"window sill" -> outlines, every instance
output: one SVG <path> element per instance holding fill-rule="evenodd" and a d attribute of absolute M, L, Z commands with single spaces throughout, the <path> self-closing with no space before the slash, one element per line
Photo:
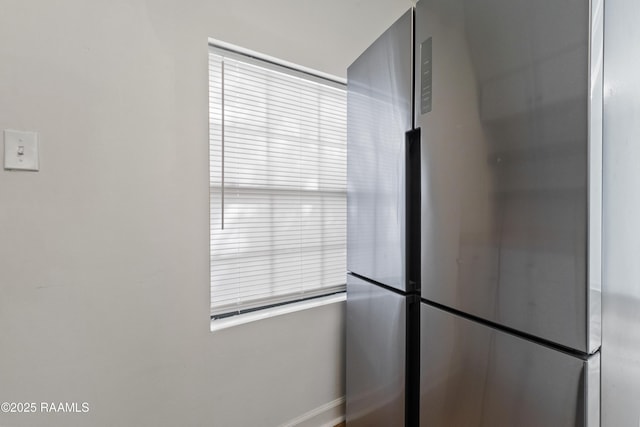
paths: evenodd
<path fill-rule="evenodd" d="M 211 320 L 210 327 L 211 332 L 213 332 L 245 324 L 264 319 L 309 309 L 340 302 L 346 301 L 346 291 L 341 293 L 313 299 L 265 309 L 221 319 Z"/>

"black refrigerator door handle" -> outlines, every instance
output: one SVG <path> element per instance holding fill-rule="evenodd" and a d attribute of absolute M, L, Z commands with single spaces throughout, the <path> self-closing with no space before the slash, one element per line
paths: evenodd
<path fill-rule="evenodd" d="M 421 130 L 418 128 L 405 133 L 405 140 L 405 249 L 406 287 L 409 294 L 407 299 L 406 378 L 405 427 L 417 427 L 419 423 L 420 378 L 420 325 L 421 251 L 421 169 Z"/>
<path fill-rule="evenodd" d="M 421 153 L 420 149 L 421 135 L 421 129 L 417 128 L 406 132 L 405 137 L 405 220 L 406 227 L 405 230 L 405 255 L 406 286 L 407 292 L 419 292 L 421 287 L 420 275 L 421 271 L 420 265 L 421 261 L 421 188 Z"/>

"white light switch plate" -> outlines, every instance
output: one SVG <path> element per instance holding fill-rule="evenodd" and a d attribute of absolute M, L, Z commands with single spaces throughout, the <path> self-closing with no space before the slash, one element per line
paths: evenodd
<path fill-rule="evenodd" d="M 4 168 L 8 170 L 15 170 L 38 171 L 39 167 L 38 138 L 38 133 L 27 131 L 4 130 Z"/>

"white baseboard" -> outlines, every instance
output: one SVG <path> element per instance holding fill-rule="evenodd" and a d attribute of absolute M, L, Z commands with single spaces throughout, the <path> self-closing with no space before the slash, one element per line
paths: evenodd
<path fill-rule="evenodd" d="M 332 427 L 344 421 L 345 407 L 344 409 L 345 397 L 343 396 L 314 409 L 281 425 L 280 427 Z"/>

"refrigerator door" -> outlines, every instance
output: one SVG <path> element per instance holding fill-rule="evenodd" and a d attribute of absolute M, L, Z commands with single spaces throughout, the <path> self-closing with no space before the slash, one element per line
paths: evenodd
<path fill-rule="evenodd" d="M 592 1 L 419 0 L 416 10 L 416 126 L 422 130 L 422 298 L 585 353 L 592 353 L 600 347 L 600 197 L 601 128 L 591 125 L 600 113 L 599 83 L 601 66 L 597 48 L 602 42 L 601 32 L 590 41 L 590 24 L 595 29 L 603 16 L 590 13 Z"/>
<path fill-rule="evenodd" d="M 406 297 L 351 276 L 347 274 L 346 339 L 346 420 L 349 427 L 403 426 L 405 417 L 405 371 Z"/>
<path fill-rule="evenodd" d="M 420 426 L 431 427 L 529 427 L 552 426 L 556 427 L 599 426 L 600 354 L 596 353 L 586 360 L 489 327 L 422 303 Z"/>
<path fill-rule="evenodd" d="M 347 134 L 348 138 L 347 257 L 347 269 L 359 275 L 406 292 L 405 257 L 405 150 L 405 133 L 412 128 L 412 12 L 410 9 L 381 36 L 348 68 L 348 111 Z"/>

